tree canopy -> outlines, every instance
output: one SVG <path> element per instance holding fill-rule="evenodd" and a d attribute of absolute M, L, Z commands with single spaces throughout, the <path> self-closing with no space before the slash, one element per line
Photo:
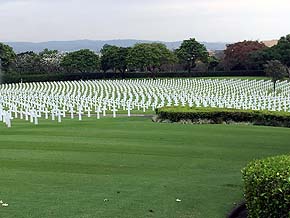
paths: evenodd
<path fill-rule="evenodd" d="M 266 65 L 265 63 L 265 69 L 266 75 L 270 77 L 272 80 L 274 87 L 274 93 L 276 90 L 276 83 L 279 79 L 280 80 L 284 79 L 287 74 L 286 68 L 285 67 L 280 61 L 276 60 L 270 60 L 272 61 L 268 61 Z"/>
<path fill-rule="evenodd" d="M 101 52 L 102 56 L 101 57 L 101 67 L 104 72 L 105 72 L 110 69 L 111 69 L 115 72 L 117 69 L 120 73 L 124 74 L 128 67 L 127 57 L 129 52 L 130 48 L 126 48 L 109 45 L 105 45 L 102 49 Z"/>
<path fill-rule="evenodd" d="M 101 50 L 101 69 L 105 72 L 111 69 L 115 71 L 115 65 L 118 54 L 119 47 L 110 45 L 105 44 Z"/>
<path fill-rule="evenodd" d="M 184 40 L 181 45 L 180 48 L 175 51 L 176 54 L 178 58 L 181 63 L 185 63 L 187 66 L 188 71 L 190 72 L 192 68 L 194 68 L 196 65 L 196 61 L 198 60 L 203 62 L 206 63 L 208 62 L 209 55 L 207 50 L 205 46 L 202 44 L 198 42 L 193 38 L 188 39 L 190 40 Z"/>
<path fill-rule="evenodd" d="M 208 67 L 209 69 L 213 69 L 215 72 L 215 68 L 218 66 L 220 62 L 218 58 L 214 56 L 209 56 L 208 61 Z"/>
<path fill-rule="evenodd" d="M 41 73 L 41 65 L 40 56 L 37 54 L 31 51 L 27 52 L 17 54 L 17 56 L 15 62 L 15 68 L 16 72 L 23 74 L 30 74 Z"/>
<path fill-rule="evenodd" d="M 276 59 L 280 61 L 280 62 L 286 66 L 287 66 L 288 73 L 290 76 L 290 34 L 284 37 L 281 37 L 277 45 L 273 46 L 270 50 L 270 58 Z"/>
<path fill-rule="evenodd" d="M 266 62 L 272 60 L 279 60 L 282 64 L 286 66 L 286 70 L 288 71 L 289 78 L 290 76 L 290 35 L 286 35 L 288 36 L 281 37 L 277 44 L 277 45 L 274 46 L 270 48 L 268 48 L 252 53 L 251 57 L 253 62 L 260 66 L 265 66 Z"/>
<path fill-rule="evenodd" d="M 132 47 L 122 47 L 111 45 L 104 45 L 99 54 L 97 52 L 86 49 L 66 53 L 55 50 L 44 49 L 41 53 L 27 52 L 21 53 L 16 55 L 11 47 L 0 42 L 0 57 L 2 62 L 1 66 L 4 71 L 13 72 L 6 77 L 22 78 L 24 74 L 47 74 L 47 78 L 55 74 L 60 73 L 70 77 L 69 73 L 76 73 L 101 72 L 105 73 L 111 71 L 118 74 L 102 74 L 101 77 L 120 77 L 125 78 L 126 72 L 143 72 L 145 76 L 149 71 L 154 78 L 158 72 L 173 73 L 184 75 L 185 68 L 189 73 L 193 70 L 206 73 L 198 75 L 235 75 L 238 69 L 238 75 L 248 75 L 265 76 L 265 67 L 269 65 L 268 61 L 277 60 L 285 66 L 290 79 L 290 34 L 280 38 L 276 46 L 268 48 L 260 41 L 248 41 L 238 42 L 227 46 L 226 51 L 213 51 L 209 52 L 204 45 L 192 38 L 183 41 L 178 49 L 174 50 L 169 50 L 163 43 L 143 43 L 137 44 Z M 78 76 L 75 74 L 71 77 Z"/>
<path fill-rule="evenodd" d="M 225 51 L 225 59 L 224 57 L 225 66 L 230 70 L 236 69 L 237 70 L 248 70 L 252 68 L 250 67 L 253 67 L 252 57 L 251 55 L 255 52 L 264 50 L 266 47 L 263 43 L 256 41 L 242 41 L 244 42 L 239 42 L 232 44 L 228 45 Z"/>
<path fill-rule="evenodd" d="M 123 74 L 125 73 L 128 67 L 128 59 L 127 59 L 130 49 L 131 48 L 127 48 L 119 47 L 117 53 L 117 57 L 115 59 L 115 68 L 117 69 Z M 124 75 L 123 76 L 124 78 Z"/>
<path fill-rule="evenodd" d="M 46 48 L 41 52 L 38 54 L 41 56 L 54 56 L 58 54 L 59 53 L 58 50 L 50 50 Z"/>
<path fill-rule="evenodd" d="M 142 71 L 145 70 L 153 73 L 154 72 L 160 70 L 161 66 L 165 64 L 171 63 L 176 61 L 176 59 L 172 51 L 169 50 L 164 44 L 160 43 L 140 43 L 142 44 L 137 44 L 130 49 L 128 55 L 127 59 L 129 67 L 132 68 L 136 68 Z"/>
<path fill-rule="evenodd" d="M 4 71 L 8 71 L 11 67 L 16 57 L 16 55 L 15 53 L 11 47 L 2 43 L 0 43 L 0 52 L 1 66 Z"/>
<path fill-rule="evenodd" d="M 92 51 L 88 49 L 83 49 L 81 50 L 69 53 L 65 56 L 64 57 L 61 62 L 61 66 L 65 68 L 66 70 L 71 71 L 75 71 L 83 73 L 96 72 L 99 68 L 99 56 Z"/>

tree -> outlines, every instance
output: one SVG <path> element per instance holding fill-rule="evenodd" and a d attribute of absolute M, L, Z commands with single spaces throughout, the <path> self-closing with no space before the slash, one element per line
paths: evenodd
<path fill-rule="evenodd" d="M 129 68 L 130 67 L 131 68 L 148 71 L 152 74 L 153 77 L 155 77 L 156 72 L 160 71 L 162 65 L 174 62 L 175 61 L 175 57 L 173 53 L 163 44 L 159 43 L 140 43 L 142 44 L 137 44 L 132 48 L 129 50 L 127 58 Z"/>
<path fill-rule="evenodd" d="M 277 45 L 273 46 L 269 51 L 270 52 L 269 56 L 274 59 L 276 59 L 278 60 L 287 67 L 287 69 L 289 77 L 290 77 L 290 34 L 288 35 L 280 38 Z"/>
<path fill-rule="evenodd" d="M 286 68 L 285 67 L 280 61 L 276 60 L 271 60 L 273 61 L 268 61 L 266 65 L 265 66 L 265 71 L 267 76 L 271 77 L 273 84 L 273 88 L 275 94 L 276 88 L 276 83 L 278 80 L 282 80 L 287 74 Z"/>
<path fill-rule="evenodd" d="M 2 43 L 0 43 L 0 52 L 1 66 L 4 71 L 8 71 L 11 68 L 14 61 L 16 57 L 16 55 L 12 48 L 9 46 Z"/>
<path fill-rule="evenodd" d="M 213 69 L 215 72 L 216 67 L 218 66 L 220 62 L 218 58 L 214 56 L 209 56 L 208 61 L 208 67 L 209 69 Z"/>
<path fill-rule="evenodd" d="M 32 74 L 41 73 L 42 71 L 41 64 L 41 60 L 40 56 L 32 51 L 28 51 L 30 52 L 25 52 L 17 54 L 15 61 L 15 70 L 17 73 L 24 74 Z"/>
<path fill-rule="evenodd" d="M 83 73 L 94 72 L 98 70 L 99 68 L 99 56 L 95 53 L 94 52 L 89 50 L 90 49 L 83 49 L 81 50 L 69 53 L 65 56 L 63 58 L 61 62 L 61 66 L 65 68 L 68 71 L 79 72 Z"/>
<path fill-rule="evenodd" d="M 51 73 L 60 72 L 63 70 L 61 66 L 61 62 L 65 55 L 64 53 L 59 53 L 58 50 L 48 50 L 47 48 L 40 52 L 39 54 L 42 70 L 44 72 Z"/>
<path fill-rule="evenodd" d="M 251 55 L 252 62 L 259 66 L 261 69 L 268 62 L 266 61 L 274 60 L 278 60 L 283 64 L 285 65 L 288 72 L 288 76 L 290 77 L 290 35 L 288 35 L 284 37 L 281 37 L 277 44 L 278 45 L 272 46 L 274 47 L 264 49 L 253 53 Z"/>
<path fill-rule="evenodd" d="M 123 79 L 125 78 L 125 73 L 128 68 L 128 63 L 127 59 L 130 49 L 131 48 L 126 48 L 120 47 L 119 49 L 118 47 L 117 57 L 115 59 L 115 68 L 118 69 L 121 74 Z"/>
<path fill-rule="evenodd" d="M 46 48 L 41 52 L 38 54 L 41 56 L 54 56 L 58 54 L 59 53 L 58 50 L 50 50 L 47 48 Z"/>
<path fill-rule="evenodd" d="M 63 69 L 60 65 L 61 61 L 64 56 L 64 54 L 60 54 L 55 50 L 51 51 L 47 50 L 46 52 L 45 50 L 39 54 L 32 52 L 34 51 L 25 52 L 17 54 L 15 61 L 14 68 L 14 69 L 17 73 L 24 74 L 30 74 L 49 73 L 54 73 L 61 72 L 64 70 Z"/>
<path fill-rule="evenodd" d="M 101 67 L 104 72 L 105 72 L 110 69 L 112 69 L 115 73 L 117 69 L 122 75 L 122 78 L 124 78 L 124 75 L 128 67 L 127 57 L 129 52 L 130 48 L 119 47 L 110 45 L 104 45 L 104 46 L 101 51 L 102 56 L 101 57 Z"/>
<path fill-rule="evenodd" d="M 251 63 L 251 68 L 260 70 L 264 70 L 264 67 L 268 60 L 273 60 L 273 58 L 270 51 L 271 48 L 265 48 L 265 49 L 252 52 L 250 55 L 249 60 L 250 58 L 249 62 Z"/>
<path fill-rule="evenodd" d="M 192 68 L 194 68 L 196 66 L 196 62 L 197 60 L 201 61 L 205 63 L 209 61 L 208 60 L 209 55 L 205 46 L 196 41 L 194 38 L 190 38 L 189 40 L 184 40 L 179 48 L 175 51 L 178 58 L 181 63 L 186 64 L 186 68 L 187 68 L 189 73 L 191 72 Z"/>
<path fill-rule="evenodd" d="M 111 69 L 115 72 L 116 68 L 116 60 L 118 56 L 119 47 L 110 45 L 105 44 L 101 50 L 101 69 L 105 72 Z"/>
<path fill-rule="evenodd" d="M 256 41 L 242 41 L 244 42 L 240 42 L 228 45 L 225 51 L 225 59 L 224 57 L 225 66 L 230 70 L 248 70 L 252 68 L 252 64 L 253 64 L 251 55 L 255 52 L 260 51 L 264 49 L 266 49 L 266 47 L 263 43 Z"/>

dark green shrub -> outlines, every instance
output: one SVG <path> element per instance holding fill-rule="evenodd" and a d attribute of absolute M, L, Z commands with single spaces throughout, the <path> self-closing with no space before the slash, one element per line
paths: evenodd
<path fill-rule="evenodd" d="M 281 156 L 269 158 L 263 160 L 259 160 L 251 162 L 242 172 L 245 186 L 245 197 L 246 203 L 250 218 L 290 218 L 290 156 Z"/>
<path fill-rule="evenodd" d="M 105 73 L 101 72 L 83 73 L 59 72 L 38 72 L 40 73 L 32 72 L 18 73 L 13 71 L 4 74 L 3 82 L 8 83 L 14 83 L 22 81 L 25 82 L 35 82 L 56 81 L 77 80 L 84 79 L 82 80 L 97 79 L 118 79 L 122 78 L 122 74 L 118 72 L 117 73 L 111 72 L 107 72 Z M 196 77 L 210 77 L 239 76 L 253 76 L 257 77 L 266 75 L 263 71 L 230 71 L 198 72 L 194 71 L 189 75 L 187 71 L 180 71 L 168 72 L 160 72 L 156 74 L 156 78 L 173 78 Z M 151 78 L 152 74 L 148 72 L 126 72 L 124 75 L 125 78 Z"/>
<path fill-rule="evenodd" d="M 178 122 L 182 120 L 189 120 L 195 123 L 199 123 L 200 120 L 207 120 L 211 123 L 219 124 L 225 122 L 225 123 L 238 122 L 243 122 L 250 123 L 256 125 L 278 126 L 285 127 L 290 127 L 290 113 L 286 112 L 259 111 L 245 110 L 232 109 L 214 108 L 201 108 L 179 107 L 164 107 L 156 110 L 156 115 L 157 113 L 159 119 L 164 120 L 169 120 L 173 122 Z"/>

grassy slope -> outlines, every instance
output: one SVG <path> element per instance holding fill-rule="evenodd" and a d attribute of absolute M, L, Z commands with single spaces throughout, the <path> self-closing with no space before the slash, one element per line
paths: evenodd
<path fill-rule="evenodd" d="M 0 217 L 10 218 L 15 217 L 20 218 L 24 217 L 43 218 L 51 217 L 66 218 L 118 217 L 127 218 L 143 217 L 170 218 L 185 218 L 189 217 L 200 218 L 222 218 L 234 204 L 242 198 L 242 185 L 240 169 L 254 158 L 259 158 L 278 154 L 289 153 L 290 129 L 249 126 L 198 125 L 165 124 L 153 123 L 147 118 L 106 118 L 98 121 L 91 119 L 87 119 L 81 122 L 66 120 L 61 124 L 43 121 L 37 127 L 21 121 L 15 121 L 12 129 L 7 129 L 0 125 L 0 198 L 10 205 L 6 208 L 0 207 Z M 180 198 L 183 202 L 177 203 L 175 198 Z M 104 202 L 105 197 L 110 201 Z"/>

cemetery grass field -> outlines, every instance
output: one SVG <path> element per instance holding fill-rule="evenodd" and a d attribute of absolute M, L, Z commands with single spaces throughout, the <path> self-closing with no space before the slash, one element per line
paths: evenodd
<path fill-rule="evenodd" d="M 242 183 L 240 170 L 252 159 L 288 153 L 290 152 L 290 129 L 284 128 L 238 125 L 192 125 L 153 123 L 149 118 L 139 117 L 123 118 L 103 118 L 99 120 L 86 118 L 82 121 L 65 119 L 61 124 L 50 121 L 42 120 L 38 126 L 22 121 L 13 121 L 13 126 L 10 130 L 3 125 L 0 126 L 0 199 L 8 203 L 9 207 L 0 207 L 0 217 L 11 218 L 49 218 L 53 217 L 64 218 L 140 218 L 145 217 L 168 218 L 222 218 L 229 212 L 235 202 L 239 202 L 242 198 Z M 176 202 L 177 197 L 182 202 Z"/>

